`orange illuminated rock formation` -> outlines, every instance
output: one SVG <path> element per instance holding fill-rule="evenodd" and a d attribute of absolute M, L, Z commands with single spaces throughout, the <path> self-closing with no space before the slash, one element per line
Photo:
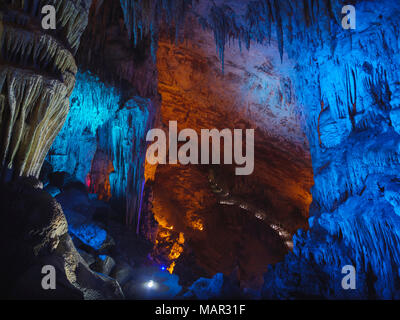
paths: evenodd
<path fill-rule="evenodd" d="M 158 165 L 155 172 L 146 165 L 146 175 L 154 177 L 153 188 L 153 209 L 156 219 L 173 228 L 176 234 L 183 233 L 186 240 L 184 244 L 195 251 L 197 263 L 211 274 L 217 272 L 229 273 L 239 264 L 242 281 L 259 286 L 265 265 L 279 261 L 287 250 L 275 229 L 259 220 L 252 208 L 262 210 L 274 221 L 278 221 L 291 235 L 300 227 L 307 227 L 308 208 L 312 199 L 309 191 L 313 183 L 311 164 L 307 141 L 301 129 L 301 120 L 290 80 L 284 76 L 282 70 L 290 67 L 289 62 L 282 65 L 273 50 L 255 46 L 249 51 L 240 52 L 236 47 L 227 50 L 225 58 L 225 71 L 223 75 L 220 62 L 215 52 L 215 46 L 212 34 L 201 30 L 193 21 L 193 33 L 186 35 L 184 44 L 176 45 L 164 37 L 159 43 L 157 62 L 159 77 L 159 91 L 162 97 L 161 118 L 161 127 L 166 130 L 169 121 L 177 121 L 179 131 L 189 127 L 199 134 L 201 129 L 255 129 L 255 167 L 253 175 L 237 177 L 234 173 L 234 166 L 170 165 Z M 211 187 L 208 176 L 211 166 L 219 185 L 235 199 L 237 205 L 224 205 Z M 170 249 L 177 243 L 177 235 Z M 180 262 L 174 259 L 174 266 Z M 185 256 L 185 250 L 179 256 Z"/>

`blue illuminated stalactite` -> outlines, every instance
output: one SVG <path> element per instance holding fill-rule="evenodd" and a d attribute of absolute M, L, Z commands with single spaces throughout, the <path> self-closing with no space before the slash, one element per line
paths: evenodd
<path fill-rule="evenodd" d="M 52 165 L 55 171 L 65 171 L 77 177 L 80 181 L 85 182 L 87 175 L 90 171 L 91 163 L 97 148 L 96 135 L 98 128 L 110 120 L 118 109 L 121 99 L 121 94 L 117 89 L 104 85 L 98 78 L 88 73 L 82 73 L 78 72 L 75 87 L 70 98 L 70 110 L 66 121 L 61 131 L 55 140 L 48 154 L 47 159 Z"/>
<path fill-rule="evenodd" d="M 119 91 L 102 83 L 99 79 L 89 73 L 78 73 L 76 85 L 71 97 L 71 108 L 65 125 L 53 144 L 47 158 L 52 165 L 55 171 L 65 171 L 75 176 L 91 190 L 96 183 L 95 178 L 90 173 L 94 156 L 96 150 L 102 150 L 107 153 L 109 158 L 112 162 L 114 170 L 109 177 L 112 197 L 121 202 L 127 201 L 127 214 L 130 224 L 140 206 L 141 200 L 141 187 L 144 180 L 144 158 L 146 145 L 144 140 L 149 124 L 150 107 L 151 103 L 149 99 L 134 97 L 121 105 L 121 95 Z"/>
<path fill-rule="evenodd" d="M 113 120 L 105 123 L 99 132 L 99 146 L 107 151 L 113 161 L 115 172 L 110 174 L 110 182 L 112 194 L 114 198 L 126 201 L 126 219 L 127 224 L 139 223 L 133 220 L 135 216 L 139 220 L 139 215 L 142 192 L 142 184 L 144 180 L 144 166 L 146 146 L 145 139 L 146 134 L 149 129 L 149 120 L 151 105 L 150 99 L 138 97 L 134 97 L 125 103 L 123 108 L 117 111 Z"/>
<path fill-rule="evenodd" d="M 135 47 L 138 43 L 139 39 L 138 35 L 140 32 L 140 41 L 145 36 L 150 36 L 151 42 L 151 54 L 155 62 L 156 56 L 158 40 L 159 25 L 164 17 L 167 25 L 175 24 L 175 35 L 176 41 L 178 41 L 179 31 L 184 21 L 186 10 L 192 4 L 192 0 L 157 0 L 153 1 L 143 0 L 120 0 L 121 6 L 123 10 L 125 23 L 128 30 L 128 35 L 133 40 Z"/>

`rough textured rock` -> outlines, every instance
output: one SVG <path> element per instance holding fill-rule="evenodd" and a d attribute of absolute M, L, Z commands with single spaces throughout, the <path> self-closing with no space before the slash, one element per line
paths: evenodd
<path fill-rule="evenodd" d="M 53 251 L 58 245 L 59 238 L 68 231 L 68 226 L 60 204 L 48 194 L 40 188 L 41 182 L 35 178 L 31 177 L 21 178 L 16 182 L 8 185 L 9 189 L 1 195 L 3 199 L 2 202 L 4 209 L 3 215 L 5 219 L 9 220 L 8 229 L 2 236 L 6 239 L 8 234 L 10 235 L 9 239 L 13 239 L 16 246 L 24 246 L 21 241 L 29 243 L 26 250 L 31 251 L 31 254 L 37 255 L 40 251 L 45 250 Z M 25 234 L 30 236 L 26 239 L 22 238 Z M 20 237 L 11 237 L 12 233 Z M 6 210 L 12 209 L 12 212 Z"/>
<path fill-rule="evenodd" d="M 137 44 L 138 48 L 135 48 L 122 21 L 123 13 L 119 1 L 107 0 L 103 1 L 93 1 L 89 15 L 89 25 L 82 37 L 82 44 L 77 54 L 77 59 L 82 72 L 77 74 L 77 83 L 71 98 L 71 111 L 63 128 L 51 149 L 48 158 L 57 171 L 66 171 L 74 175 L 88 186 L 89 190 L 98 194 L 99 199 L 111 200 L 120 212 L 126 211 L 126 224 L 137 225 L 140 218 L 144 173 L 143 165 L 146 146 L 144 140 L 146 131 L 152 127 L 159 103 L 159 97 L 157 91 L 157 73 L 151 56 L 142 54 L 149 49 L 148 37 L 144 36 Z M 79 143 L 73 144 L 65 143 L 72 137 Z"/>
<path fill-rule="evenodd" d="M 283 64 L 288 60 L 293 62 L 293 68 L 283 72 L 292 82 L 299 109 L 304 116 L 304 127 L 310 146 L 315 184 L 311 191 L 313 200 L 310 212 L 310 233 L 299 233 L 294 239 L 294 250 L 284 261 L 268 272 L 264 288 L 264 295 L 270 297 L 321 297 L 332 298 L 355 297 L 395 298 L 399 296 L 397 283 L 399 278 L 397 245 L 398 241 L 398 152 L 399 135 L 397 116 L 399 105 L 399 38 L 397 17 L 399 13 L 399 3 L 390 1 L 351 1 L 357 8 L 357 30 L 344 30 L 341 25 L 341 10 L 345 2 L 340 0 L 316 1 L 244 1 L 222 0 L 218 1 L 200 1 L 193 11 L 202 25 L 213 32 L 218 54 L 225 72 L 230 64 L 227 59 L 228 45 L 236 40 L 252 48 L 255 42 L 267 47 L 271 42 Z M 344 291 L 340 286 L 340 269 L 347 264 L 355 265 L 358 277 L 358 291 Z M 132 6 L 124 8 L 126 14 L 141 12 L 141 8 Z M 183 72 L 178 79 L 185 85 L 192 83 Z M 149 12 L 162 11 L 161 7 L 153 6 Z M 133 31 L 140 23 L 131 23 Z"/>
<path fill-rule="evenodd" d="M 81 256 L 85 261 L 88 265 L 90 267 L 95 261 L 95 257 L 91 254 L 83 250 L 79 249 L 78 250 L 78 251 Z"/>
<path fill-rule="evenodd" d="M 100 255 L 96 261 L 92 267 L 91 265 L 91 269 L 99 273 L 109 276 L 116 264 L 113 258 L 109 256 L 105 255 Z"/>
<path fill-rule="evenodd" d="M 47 299 L 119 299 L 123 298 L 120 287 L 116 281 L 104 278 L 91 271 L 86 263 L 76 250 L 68 233 L 67 221 L 59 203 L 45 191 L 37 187 L 41 183 L 35 178 L 20 178 L 20 179 L 1 187 L 2 218 L 3 222 L 0 230 L 2 258 L 5 263 L 1 263 L 1 271 L 8 274 L 1 293 L 4 298 Z M 43 290 L 41 286 L 43 276 L 41 272 L 44 265 L 53 265 L 56 270 L 56 290 Z"/>
<path fill-rule="evenodd" d="M 103 274 L 96 273 L 89 269 L 88 265 L 86 263 L 76 250 L 71 238 L 66 234 L 63 241 L 60 242 L 60 245 L 55 252 L 63 257 L 65 274 L 70 282 L 83 293 L 83 297 L 87 300 L 112 299 L 123 299 L 124 297 L 120 286 L 117 281 Z"/>
<path fill-rule="evenodd" d="M 237 299 L 243 297 L 241 291 L 239 287 L 239 283 L 237 280 L 236 282 L 225 276 L 221 273 L 217 273 L 212 279 L 202 278 L 198 279 L 193 285 L 189 287 L 187 292 L 183 296 L 188 299 L 210 300 L 221 299 Z"/>
<path fill-rule="evenodd" d="M 391 2 L 355 1 L 358 17 L 356 30 L 342 30 L 340 23 L 341 2 L 331 1 L 332 5 L 307 8 L 294 7 L 295 12 L 315 12 L 319 19 L 309 21 L 307 33 L 300 31 L 307 22 L 300 18 L 296 21 L 288 13 L 291 9 L 283 4 L 280 8 L 283 31 L 291 24 L 293 33 L 285 31 L 282 38 L 289 57 L 298 63 L 292 73 L 298 98 L 306 116 L 306 127 L 313 163 L 315 184 L 312 189 L 313 203 L 310 210 L 310 232 L 295 235 L 293 255 L 290 255 L 267 274 L 264 295 L 277 297 L 316 296 L 330 298 L 399 298 L 397 280 L 399 276 L 397 246 L 399 225 L 396 212 L 399 168 L 398 155 L 399 136 L 391 119 L 395 119 L 395 111 L 398 107 L 399 84 L 398 77 L 398 33 L 391 31 L 398 24 L 393 17 L 400 12 L 399 4 Z M 354 265 L 357 271 L 357 290 L 342 290 L 340 283 L 342 266 Z M 327 10 L 332 10 L 332 15 L 323 14 Z"/>
<path fill-rule="evenodd" d="M 2 130 L 0 137 L 0 154 L 3 180 L 9 179 L 10 172 L 16 177 L 21 175 L 30 176 L 38 176 L 45 157 L 54 139 L 62 127 L 69 109 L 69 103 L 68 99 L 73 89 L 77 70 L 73 54 L 78 47 L 81 34 L 86 26 L 90 0 L 74 0 L 25 2 L 8 0 L 3 3 L 0 14 L 0 108 L 1 112 L 0 119 Z M 46 33 L 41 27 L 41 8 L 46 4 L 54 4 L 58 20 L 57 32 L 53 34 Z"/>
<path fill-rule="evenodd" d="M 97 253 L 105 253 L 115 245 L 114 241 L 107 232 L 104 227 L 99 221 L 95 221 L 93 218 L 99 208 L 103 208 L 104 205 L 98 201 L 89 199 L 87 191 L 71 188 L 59 194 L 57 198 L 64 210 L 68 222 L 70 234 L 80 243 L 88 246 Z"/>
<path fill-rule="evenodd" d="M 117 280 L 119 284 L 123 287 L 129 280 L 131 280 L 134 275 L 134 271 L 130 265 L 126 263 L 121 263 L 123 264 L 117 264 L 110 274 L 111 277 Z"/>
<path fill-rule="evenodd" d="M 399 201 L 399 71 L 399 3 L 387 0 L 380 1 L 354 0 L 359 18 L 356 31 L 341 28 L 341 0 L 311 1 L 245 1 L 223 0 L 195 2 L 190 8 L 191 1 L 145 2 L 123 0 L 120 5 L 114 1 L 95 1 L 90 19 L 99 21 L 86 33 L 87 45 L 79 55 L 91 71 L 102 69 L 105 61 L 112 61 L 100 79 L 82 71 L 82 90 L 74 101 L 83 105 L 87 102 L 97 121 L 79 123 L 73 119 L 67 126 L 63 142 L 78 135 L 79 145 L 55 153 L 55 161 L 87 181 L 87 173 L 92 170 L 96 192 L 108 197 L 110 192 L 119 196 L 126 186 L 132 188 L 122 197 L 127 199 L 127 223 L 135 223 L 139 231 L 145 177 L 155 176 L 153 210 L 160 226 L 159 236 L 165 240 L 160 253 L 175 263 L 190 243 L 204 243 L 197 248 L 199 264 L 211 255 L 216 258 L 207 261 L 209 271 L 235 269 L 238 259 L 255 267 L 258 276 L 265 264 L 281 258 L 283 254 L 272 221 L 282 221 L 282 229 L 291 234 L 299 227 L 306 227 L 307 209 L 311 199 L 308 189 L 312 183 L 308 152 L 309 145 L 314 176 L 308 232 L 298 232 L 293 239 L 293 251 L 282 262 L 270 268 L 265 277 L 263 297 L 273 298 L 399 298 Z M 8 180 L 9 168 L 14 175 L 38 175 L 44 157 L 65 118 L 77 68 L 72 55 L 79 42 L 89 8 L 86 1 L 53 1 L 61 18 L 60 34 L 52 35 L 33 29 L 39 11 L 27 2 L 8 0 L 2 3 L 0 18 L 0 102 L 2 179 Z M 63 294 L 80 295 L 68 283 L 72 284 L 87 298 L 121 296 L 115 283 L 91 272 L 76 252 L 64 229 L 65 219 L 55 201 L 42 191 L 40 182 L 25 180 L 2 190 L 2 203 L 14 202 L 6 213 L 10 223 L 2 224 L 2 245 L 13 239 L 17 247 L 16 253 L 5 247 L 5 258 L 21 264 L 10 270 L 21 277 L 7 279 L 6 288 L 20 287 L 47 257 L 64 272 L 60 282 Z M 182 127 L 256 127 L 256 149 L 257 157 L 255 178 L 233 179 L 230 168 L 217 168 L 214 179 L 209 179 L 209 168 L 173 166 L 143 171 L 145 146 L 141 141 L 145 128 L 153 124 L 152 110 L 157 112 L 156 71 L 149 57 L 157 58 L 160 75 L 159 88 L 164 101 L 162 123 L 176 119 Z M 160 27 L 163 15 L 168 25 L 175 21 L 177 39 L 186 16 L 192 29 L 180 32 L 189 40 L 187 46 L 159 40 L 159 32 L 169 33 L 169 27 Z M 341 268 L 349 263 L 357 269 L 357 291 L 344 291 L 341 287 Z M 206 297 L 221 294 L 220 275 L 212 281 L 200 281 L 207 289 L 199 295 Z M 134 91 L 124 91 L 124 99 L 106 89 L 105 79 L 117 87 L 132 86 Z M 117 98 L 118 102 L 97 106 L 86 92 L 100 92 L 100 101 Z M 123 287 L 135 297 L 138 283 L 131 279 Z M 187 15 L 188 9 L 205 30 L 192 34 L 197 28 Z M 227 45 L 236 41 L 252 50 L 244 53 Z M 244 244 L 262 255 L 249 257 Z M 270 240 L 277 252 L 272 255 L 265 246 Z M 107 281 L 106 293 L 100 292 L 98 285 Z M 226 257 L 226 247 L 235 249 L 234 255 Z M 253 218 L 270 216 L 274 218 L 255 222 Z M 130 238 L 126 237 L 121 247 L 129 247 Z M 267 220 L 270 228 L 256 229 Z M 204 244 L 208 232 L 214 242 Z M 227 246 L 221 246 L 221 239 L 230 239 Z M 144 33 L 144 40 L 139 42 L 139 29 Z M 137 49 L 129 48 L 129 36 Z M 211 53 L 214 41 L 218 52 Z M 123 28 L 122 16 L 129 31 Z M 43 260 L 35 257 L 44 253 Z"/>

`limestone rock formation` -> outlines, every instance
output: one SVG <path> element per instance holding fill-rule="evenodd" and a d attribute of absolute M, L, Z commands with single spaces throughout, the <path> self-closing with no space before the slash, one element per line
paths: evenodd
<path fill-rule="evenodd" d="M 238 269 L 242 280 L 259 286 L 267 263 L 275 264 L 265 272 L 262 297 L 286 299 L 303 298 L 399 298 L 400 186 L 399 174 L 400 112 L 400 36 L 397 18 L 400 14 L 400 3 L 393 1 L 350 0 L 357 10 L 357 29 L 342 28 L 342 0 L 306 1 L 252 0 L 172 1 L 96 0 L 77 0 L 23 1 L 3 0 L 0 5 L 0 164 L 2 181 L 12 181 L 1 186 L 1 202 L 6 208 L 0 234 L 4 257 L 13 274 L 6 281 L 7 292 L 17 296 L 48 296 L 48 292 L 30 292 L 28 288 L 38 288 L 38 274 L 43 264 L 53 264 L 59 272 L 57 297 L 96 298 L 122 298 L 121 289 L 115 281 L 94 273 L 75 249 L 73 240 L 88 250 L 86 260 L 98 259 L 104 247 L 114 247 L 104 235 L 112 229 L 120 247 L 130 254 L 133 233 L 111 223 L 107 231 L 81 213 L 94 203 L 86 193 L 86 187 L 104 200 L 117 200 L 120 212 L 126 213 L 126 223 L 135 225 L 134 231 L 148 230 L 155 245 L 151 258 L 185 274 L 193 262 L 197 272 L 210 274 Z M 254 176 L 235 178 L 229 166 L 148 166 L 145 162 L 145 131 L 154 126 L 165 128 L 169 120 L 177 120 L 180 128 L 252 128 L 256 130 Z M 79 211 L 65 203 L 65 218 L 58 202 L 42 189 L 43 185 L 37 180 L 44 158 L 67 117 L 70 95 L 72 106 L 70 116 L 47 157 L 55 170 L 73 175 L 87 186 L 78 185 L 84 192 L 70 192 L 64 183 L 64 173 L 53 173 L 44 183 L 46 190 L 62 199 L 81 201 Z M 137 297 L 140 281 L 131 274 L 131 262 L 117 260 L 113 271 L 98 261 L 99 268 L 121 280 L 130 297 Z M 195 283 L 188 294 L 199 299 L 222 296 L 224 277 L 218 273 L 212 280 L 202 279 Z M 40 26 L 40 6 L 54 4 L 58 18 L 56 31 L 43 31 Z M 344 290 L 341 285 L 342 267 L 353 265 L 357 272 L 357 290 Z M 75 63 L 74 55 L 88 20 L 89 25 Z M 70 220 L 73 241 L 67 233 L 66 218 Z M 72 94 L 76 75 L 79 82 Z M 181 288 L 175 285 L 174 298 Z"/>
<path fill-rule="evenodd" d="M 293 253 L 267 273 L 264 288 L 264 297 L 293 298 L 299 297 L 352 298 L 398 298 L 399 294 L 397 283 L 399 277 L 397 243 L 399 226 L 397 217 L 398 147 L 399 67 L 399 38 L 397 17 L 399 13 L 399 3 L 390 1 L 350 1 L 357 9 L 357 26 L 355 30 L 342 28 L 342 7 L 347 3 L 340 0 L 314 1 L 246 1 L 222 0 L 194 2 L 192 10 L 204 28 L 213 32 L 218 54 L 226 74 L 228 46 L 236 41 L 251 49 L 257 42 L 267 47 L 271 44 L 277 51 L 283 64 L 288 60 L 293 62 L 292 68 L 282 70 L 291 81 L 300 112 L 304 117 L 304 127 L 310 148 L 315 183 L 311 191 L 313 203 L 310 208 L 310 232 L 298 232 L 294 239 Z M 357 269 L 358 291 L 344 291 L 340 284 L 341 267 L 351 264 Z M 188 72 L 183 72 L 178 78 L 184 87 L 194 79 L 187 79 Z M 137 7 L 129 6 L 123 8 L 127 14 L 141 12 Z M 176 100 L 177 90 L 170 90 L 169 94 Z M 165 77 L 165 83 L 171 83 L 172 77 Z M 141 23 L 132 22 L 133 30 Z M 150 12 L 163 9 L 156 6 Z"/>
<path fill-rule="evenodd" d="M 77 252 L 68 233 L 68 225 L 60 204 L 46 192 L 42 190 L 44 184 L 37 180 L 45 157 L 54 139 L 63 125 L 69 110 L 69 97 L 74 87 L 77 68 L 73 54 L 78 48 L 80 38 L 86 26 L 90 0 L 37 1 L 24 1 L 4 0 L 0 7 L 0 136 L 2 218 L 1 231 L 1 244 L 3 256 L 2 272 L 9 274 L 1 294 L 6 298 L 67 299 L 75 298 L 96 299 L 123 298 L 122 292 L 117 282 L 94 273 Z M 56 30 L 50 31 L 41 28 L 41 10 L 44 5 L 55 5 L 57 20 Z M 41 287 L 42 269 L 46 264 L 56 268 L 58 289 L 47 291 Z"/>
<path fill-rule="evenodd" d="M 76 87 L 71 97 L 71 110 L 64 126 L 49 152 L 48 159 L 57 171 L 65 171 L 74 175 L 101 199 L 109 200 L 118 206 L 120 212 L 126 213 L 126 224 L 136 225 L 140 219 L 140 207 L 142 196 L 144 176 L 145 136 L 148 130 L 153 126 L 159 107 L 159 96 L 157 92 L 157 74 L 152 56 L 142 53 L 149 51 L 148 37 L 145 35 L 136 41 L 137 49 L 129 37 L 127 29 L 123 23 L 123 11 L 119 1 L 107 0 L 103 1 L 93 1 L 89 16 L 89 24 L 82 37 L 82 43 L 76 57 L 81 70 L 77 76 Z M 73 144 L 68 143 L 72 136 L 78 143 Z"/>
<path fill-rule="evenodd" d="M 1 118 L 0 153 L 3 180 L 9 179 L 10 171 L 13 176 L 38 176 L 45 157 L 54 139 L 62 127 L 69 109 L 69 97 L 73 89 L 77 70 L 73 54 L 77 50 L 80 37 L 86 26 L 90 0 L 34 1 L 25 1 L 5 0 L 1 8 L 0 17 L 0 105 Z M 57 23 L 56 30 L 52 33 L 41 28 L 41 7 L 53 4 L 56 9 Z"/>
<path fill-rule="evenodd" d="M 93 272 L 77 251 L 69 235 L 67 222 L 60 205 L 56 200 L 41 188 L 41 184 L 36 178 L 22 178 L 1 187 L 1 198 L 2 208 L 8 215 L 2 217 L 4 223 L 1 224 L 0 239 L 2 246 L 2 258 L 1 271 L 9 275 L 4 279 L 1 293 L 3 298 L 34 299 L 122 299 L 123 295 L 118 283 L 112 279 L 106 278 Z M 41 285 L 43 276 L 42 268 L 48 265 L 53 266 L 56 271 L 56 290 L 44 290 Z"/>

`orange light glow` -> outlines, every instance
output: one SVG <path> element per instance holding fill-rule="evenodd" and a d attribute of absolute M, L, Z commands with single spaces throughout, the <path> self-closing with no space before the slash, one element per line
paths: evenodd
<path fill-rule="evenodd" d="M 147 158 L 145 161 L 145 168 L 144 173 L 145 181 L 154 181 L 156 172 L 157 170 L 157 166 L 159 165 L 155 164 L 153 165 L 147 162 Z"/>
<path fill-rule="evenodd" d="M 173 273 L 176 263 L 174 262 L 170 263 L 172 264 L 167 268 L 167 270 L 171 275 Z"/>
<path fill-rule="evenodd" d="M 178 242 L 179 244 L 183 245 L 185 241 L 184 235 L 181 231 L 179 235 Z"/>
<path fill-rule="evenodd" d="M 183 251 L 183 247 L 178 244 L 180 243 L 175 242 L 172 247 L 170 253 L 168 257 L 170 260 L 174 260 L 178 259 L 181 254 Z"/>
<path fill-rule="evenodd" d="M 191 227 L 196 230 L 203 231 L 204 229 L 203 222 L 200 218 L 192 221 L 191 222 Z"/>
<path fill-rule="evenodd" d="M 160 254 L 166 258 L 170 261 L 169 267 L 167 269 L 168 272 L 172 274 L 176 265 L 176 260 L 180 257 L 184 250 L 185 238 L 183 232 L 176 232 L 174 226 L 169 223 L 164 215 L 164 210 L 155 203 L 154 202 L 153 210 L 155 219 L 158 223 L 158 229 L 157 238 L 155 242 L 155 247 L 153 251 L 155 255 Z"/>

